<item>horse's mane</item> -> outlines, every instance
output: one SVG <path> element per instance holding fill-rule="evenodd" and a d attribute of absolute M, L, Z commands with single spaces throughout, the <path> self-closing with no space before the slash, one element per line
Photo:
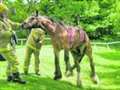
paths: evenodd
<path fill-rule="evenodd" d="M 74 26 L 72 25 L 66 25 L 63 21 L 59 20 L 54 20 L 56 19 L 46 16 L 42 16 L 45 18 L 49 20 L 54 23 L 60 27 L 62 26 L 64 28 L 73 27 L 77 29 L 75 30 L 83 30 L 83 28 Z"/>
<path fill-rule="evenodd" d="M 59 20 L 56 20 L 50 17 L 47 16 L 43 16 L 48 19 L 54 23 L 64 26 L 65 26 L 64 22 Z"/>
<path fill-rule="evenodd" d="M 63 21 L 58 20 L 60 21 L 58 21 L 52 18 L 46 16 L 46 18 L 47 18 L 52 21 L 52 22 L 58 24 L 56 25 L 61 26 L 65 28 L 72 27 L 73 27 L 77 30 L 83 30 L 83 28 L 79 26 L 75 27 L 77 26 L 70 25 L 66 25 Z"/>
<path fill-rule="evenodd" d="M 58 21 L 58 22 L 60 25 L 65 26 L 64 22 L 62 21 Z"/>

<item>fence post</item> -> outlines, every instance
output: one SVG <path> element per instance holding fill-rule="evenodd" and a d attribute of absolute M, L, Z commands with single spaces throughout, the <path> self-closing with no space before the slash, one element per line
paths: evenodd
<path fill-rule="evenodd" d="M 21 46 L 25 43 L 23 42 L 25 41 L 21 40 Z"/>
<path fill-rule="evenodd" d="M 107 43 L 107 49 L 109 49 L 110 51 L 109 43 Z"/>

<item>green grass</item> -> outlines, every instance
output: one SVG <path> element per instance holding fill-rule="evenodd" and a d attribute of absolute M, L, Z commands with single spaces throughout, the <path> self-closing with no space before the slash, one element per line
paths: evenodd
<path fill-rule="evenodd" d="M 116 49 L 115 47 L 111 49 L 109 49 L 105 47 L 93 47 L 93 52 L 94 60 L 96 67 L 96 71 L 100 79 L 100 83 L 97 85 L 93 84 L 89 76 L 90 76 L 90 69 L 88 60 L 86 56 L 84 58 L 82 62 L 81 63 L 81 75 L 82 79 L 83 87 L 82 89 L 77 88 L 76 85 L 76 71 L 74 71 L 74 76 L 72 77 L 66 78 L 64 74 L 65 70 L 65 66 L 63 58 L 63 50 L 60 54 L 60 63 L 61 69 L 63 73 L 63 77 L 61 80 L 57 81 L 53 80 L 54 72 L 54 59 L 52 46 L 48 45 L 44 46 L 43 45 L 40 56 L 41 61 L 40 66 L 40 70 L 41 76 L 38 76 L 34 75 L 34 58 L 32 58 L 30 68 L 30 74 L 27 76 L 22 75 L 23 78 L 27 80 L 27 84 L 26 85 L 22 85 L 13 83 L 8 83 L 6 80 L 5 74 L 6 66 L 6 62 L 0 62 L 0 90 L 83 90 L 81 89 L 88 90 L 105 90 L 103 89 L 110 90 L 120 90 L 120 49 L 118 48 Z M 24 47 L 20 47 L 18 48 L 17 49 L 17 55 L 19 56 L 19 60 L 20 64 L 19 66 L 21 74 L 23 71 L 24 52 Z M 70 61 L 71 59 L 71 64 L 73 64 L 73 60 L 71 56 Z"/>

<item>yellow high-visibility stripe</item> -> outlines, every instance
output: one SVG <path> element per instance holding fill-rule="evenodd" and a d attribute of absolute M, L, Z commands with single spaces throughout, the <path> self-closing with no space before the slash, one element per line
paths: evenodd
<path fill-rule="evenodd" d="M 0 52 L 3 52 L 13 50 L 11 47 L 11 49 L 5 48 L 0 48 Z"/>
<path fill-rule="evenodd" d="M 1 13 L 8 10 L 7 6 L 1 3 L 0 4 L 0 13 Z"/>

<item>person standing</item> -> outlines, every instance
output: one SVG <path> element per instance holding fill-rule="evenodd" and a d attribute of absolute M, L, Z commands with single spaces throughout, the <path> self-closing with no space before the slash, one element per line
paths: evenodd
<path fill-rule="evenodd" d="M 29 64 L 30 66 L 30 60 L 33 53 L 35 60 L 35 73 L 36 75 L 40 75 L 39 72 L 39 65 L 40 61 L 39 56 L 41 47 L 44 40 L 45 33 L 44 32 L 44 31 L 39 28 L 36 28 L 32 29 L 29 36 L 28 35 L 28 39 L 26 45 L 25 54 L 24 69 L 24 73 L 27 74 L 28 74 Z"/>
<path fill-rule="evenodd" d="M 2 54 L 4 56 L 8 63 L 7 72 L 6 71 L 7 75 L 7 81 L 18 82 L 16 83 L 24 84 L 27 82 L 23 80 L 22 80 L 20 76 L 20 74 L 18 68 L 19 63 L 18 65 L 18 59 L 15 53 L 15 48 L 13 48 L 13 46 L 11 44 L 11 39 L 14 33 L 13 32 L 13 28 L 19 26 L 19 24 L 17 23 L 12 22 L 12 21 L 7 18 L 8 9 L 7 6 L 1 3 L 0 4 L 0 54 Z"/>

